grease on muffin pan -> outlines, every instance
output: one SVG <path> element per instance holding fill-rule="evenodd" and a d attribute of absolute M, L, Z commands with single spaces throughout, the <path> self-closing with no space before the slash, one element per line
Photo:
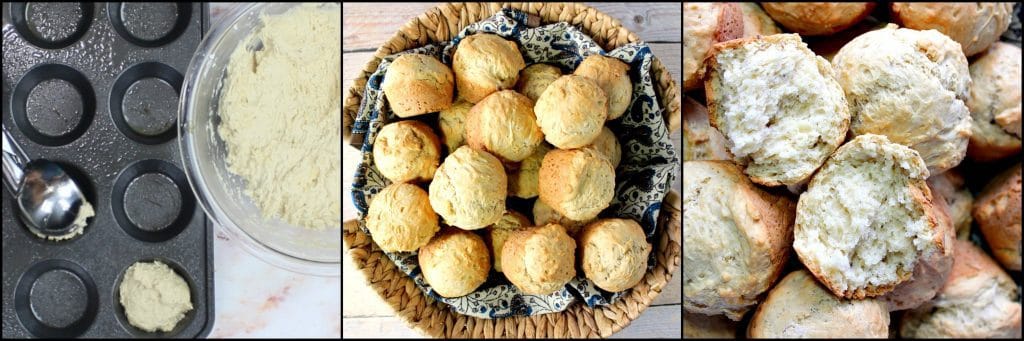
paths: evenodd
<path fill-rule="evenodd" d="M 36 143 L 48 146 L 64 145 L 81 137 L 89 127 L 95 115 L 96 101 L 93 89 L 88 79 L 80 72 L 68 66 L 60 64 L 43 64 L 31 70 L 21 78 L 14 89 L 11 107 L 14 122 L 25 136 Z"/>
<path fill-rule="evenodd" d="M 180 3 L 4 3 L 3 52 L 3 124 L 30 157 L 50 159 L 60 164 L 79 185 L 96 212 L 80 235 L 59 241 L 41 239 L 29 232 L 14 210 L 3 210 L 3 338 L 58 338 L 203 337 L 213 328 L 213 279 L 212 226 L 198 205 L 184 174 L 176 138 L 178 100 L 185 70 L 204 34 L 208 19 L 205 5 Z M 125 271 L 134 263 L 155 261 L 165 263 L 187 282 L 193 308 L 170 332 L 145 332 L 127 322 L 117 291 Z M 3 207 L 17 207 L 10 191 L 4 190 Z"/>
<path fill-rule="evenodd" d="M 195 200 L 183 171 L 175 165 L 163 160 L 149 159 L 134 163 L 120 173 L 111 190 L 111 208 L 115 220 L 125 233 L 139 240 L 150 242 L 163 242 L 175 237 L 191 224 L 194 214 L 202 215 L 196 208 Z"/>
<path fill-rule="evenodd" d="M 59 49 L 75 43 L 86 34 L 93 19 L 94 5 L 90 3 L 22 3 L 10 4 L 10 13 L 11 22 L 20 35 L 31 44 L 46 49 Z"/>
<path fill-rule="evenodd" d="M 136 45 L 144 47 L 155 47 L 167 44 L 175 40 L 188 28 L 192 12 L 191 6 L 186 3 L 108 3 L 107 12 L 114 29 L 121 37 Z"/>
<path fill-rule="evenodd" d="M 177 104 L 183 80 L 183 75 L 171 67 L 158 62 L 144 62 L 130 67 L 120 74 L 114 83 L 110 93 L 110 113 L 116 127 L 125 135 L 135 141 L 146 144 L 161 144 L 174 138 L 178 135 L 174 129 L 177 116 Z"/>
<path fill-rule="evenodd" d="M 49 259 L 34 264 L 19 277 L 14 293 L 14 304 L 17 317 L 23 327 L 34 336 L 48 338 L 67 338 L 81 336 L 92 324 L 97 314 L 99 296 L 97 286 L 87 270 L 73 262 L 61 259 Z M 5 296 L 4 337 L 9 337 L 8 330 L 7 298 Z M 4 279 L 6 292 L 8 279 L 6 275 Z"/>

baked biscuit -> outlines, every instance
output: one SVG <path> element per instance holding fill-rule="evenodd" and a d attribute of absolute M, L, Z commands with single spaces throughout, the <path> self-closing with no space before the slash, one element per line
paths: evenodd
<path fill-rule="evenodd" d="M 741 10 L 743 18 L 743 37 L 754 37 L 760 35 L 764 36 L 782 33 L 775 23 L 762 9 L 757 3 L 751 2 L 743 2 L 737 4 Z"/>
<path fill-rule="evenodd" d="M 1022 48 L 1007 43 L 996 42 L 969 66 L 970 75 L 973 82 L 966 103 L 973 119 L 971 136 L 967 151 L 968 156 L 977 161 L 990 161 L 1010 156 L 1021 151 L 1021 117 L 1022 109 L 1021 70 Z"/>
<path fill-rule="evenodd" d="M 595 219 L 589 219 L 582 221 L 578 221 L 567 218 L 563 216 L 539 199 L 535 201 L 532 211 L 535 226 L 542 226 L 551 223 L 555 223 L 564 227 L 570 236 L 576 236 L 583 227 Z"/>
<path fill-rule="evenodd" d="M 631 101 L 633 88 L 628 71 L 629 65 L 616 58 L 598 55 L 592 55 L 585 58 L 579 65 L 573 74 L 589 78 L 603 89 L 608 98 L 607 120 L 617 119 L 625 113 Z"/>
<path fill-rule="evenodd" d="M 855 38 L 869 31 L 885 28 L 888 24 L 887 22 L 882 22 L 871 16 L 869 16 L 857 24 L 847 29 L 835 34 L 827 36 L 808 38 L 807 41 L 808 47 L 818 55 L 831 62 L 838 51 L 849 42 Z"/>
<path fill-rule="evenodd" d="M 910 278 L 916 266 L 933 252 L 944 253 L 948 246 L 942 232 L 945 221 L 934 207 L 935 201 L 925 182 L 929 172 L 918 154 L 905 146 L 891 142 L 883 136 L 868 134 L 856 137 L 839 148 L 816 174 L 798 201 L 793 247 L 803 264 L 827 287 L 838 297 L 859 299 L 883 295 Z"/>
<path fill-rule="evenodd" d="M 899 284 L 890 292 L 878 298 L 886 303 L 889 311 L 903 310 L 915 308 L 931 300 L 939 290 L 951 271 L 954 254 L 953 242 L 956 238 L 953 222 L 950 217 L 948 208 L 944 200 L 936 196 L 933 201 L 936 204 L 932 206 L 933 214 L 936 218 L 937 224 L 936 232 L 945 247 L 941 251 L 926 253 L 917 263 L 913 270 L 912 276 L 906 281 Z"/>
<path fill-rule="evenodd" d="M 572 149 L 570 150 L 553 150 L 544 157 L 540 171 L 538 184 L 539 198 L 560 214 L 570 219 L 580 221 L 592 219 L 609 206 L 614 194 L 615 178 L 614 169 L 609 161 L 605 157 L 590 149 Z"/>
<path fill-rule="evenodd" d="M 682 145 L 683 161 L 712 160 L 732 160 L 733 156 L 728 150 L 727 141 L 718 130 L 710 126 L 707 109 L 702 105 L 689 97 L 685 95 L 682 102 L 683 115 L 682 126 Z"/>
<path fill-rule="evenodd" d="M 516 85 L 516 90 L 529 98 L 535 102 L 543 92 L 553 81 L 562 76 L 562 71 L 557 67 L 552 65 L 540 63 L 536 63 L 529 66 L 522 70 Z"/>
<path fill-rule="evenodd" d="M 763 190 L 751 182 L 734 163 L 726 161 L 689 161 L 683 163 L 683 219 L 686 223 L 683 233 L 683 275 L 684 307 L 687 311 L 709 315 L 723 314 L 738 322 L 748 310 L 758 303 L 758 297 L 772 286 L 789 258 L 792 241 L 792 231 L 795 203 L 787 197 L 774 195 Z"/>
<path fill-rule="evenodd" d="M 1019 163 L 1002 172 L 984 188 L 975 201 L 972 214 L 991 249 L 993 257 L 1001 263 L 1008 270 L 1021 271 L 1021 245 L 1022 175 L 1022 167 Z"/>
<path fill-rule="evenodd" d="M 746 167 L 745 172 L 754 182 L 768 186 L 786 185 L 792 188 L 802 186 L 834 150 L 845 140 L 850 117 L 847 101 L 829 63 L 809 50 L 797 34 L 780 34 L 764 37 L 739 39 L 715 45 L 706 62 L 708 67 L 705 83 L 711 125 L 719 130 L 727 140 L 735 161 Z"/>
<path fill-rule="evenodd" d="M 411 53 L 398 56 L 389 66 L 381 86 L 394 113 L 398 116 L 404 118 L 447 109 L 452 104 L 453 88 L 453 75 L 451 69 L 433 56 Z"/>
<path fill-rule="evenodd" d="M 838 298 L 816 281 L 808 271 L 801 269 L 786 275 L 770 292 L 764 302 L 759 306 L 750 323 L 748 330 L 748 337 L 753 338 L 887 338 L 889 329 L 890 317 L 884 303 L 875 299 L 853 300 Z"/>
<path fill-rule="evenodd" d="M 519 163 L 518 167 L 513 168 L 511 167 L 507 168 L 508 184 L 509 186 L 508 191 L 509 195 L 525 199 L 536 197 L 538 193 L 539 172 L 543 159 L 552 148 L 545 143 L 542 143 L 535 148 L 533 153 Z"/>
<path fill-rule="evenodd" d="M 603 127 L 601 132 L 591 145 L 583 147 L 591 149 L 606 157 L 611 163 L 614 168 L 619 165 L 621 158 L 621 147 L 614 133 L 609 128 Z"/>
<path fill-rule="evenodd" d="M 890 24 L 885 28 L 865 33 L 846 44 L 832 59 L 839 84 L 844 89 L 852 117 L 850 128 L 852 135 L 872 134 L 885 135 L 890 141 L 908 146 L 917 151 L 927 164 L 930 173 L 937 174 L 955 166 L 963 159 L 971 132 L 971 118 L 965 103 L 971 81 L 966 59 L 956 42 L 934 30 L 922 31 L 900 28 Z"/>
<path fill-rule="evenodd" d="M 488 243 L 491 248 L 494 269 L 498 272 L 502 272 L 501 260 L 502 258 L 502 249 L 509 235 L 518 229 L 527 228 L 532 226 L 529 220 L 520 213 L 510 210 L 503 215 L 501 219 L 487 228 Z"/>
<path fill-rule="evenodd" d="M 868 2 L 828 3 L 821 2 L 791 3 L 761 2 L 761 4 L 765 11 L 778 23 L 793 32 L 803 36 L 828 35 L 841 31 L 857 23 L 869 15 L 876 4 Z"/>
<path fill-rule="evenodd" d="M 422 182 L 431 180 L 438 166 L 440 155 L 440 141 L 429 126 L 421 122 L 412 120 L 406 120 L 388 124 L 381 128 L 374 140 L 373 152 L 374 164 L 378 171 L 386 178 L 393 182 Z"/>
<path fill-rule="evenodd" d="M 952 3 L 920 3 L 892 2 L 891 7 L 891 15 L 894 22 L 900 23 L 903 27 L 920 30 L 934 29 L 960 44 L 963 52 L 967 56 L 972 56 L 985 50 L 989 45 L 998 40 L 1000 35 L 1007 30 L 1013 15 L 1013 2 L 999 3 L 974 2 Z"/>
<path fill-rule="evenodd" d="M 971 226 L 973 220 L 971 214 L 974 198 L 970 191 L 965 185 L 965 181 L 962 175 L 955 169 L 951 169 L 941 174 L 931 176 L 927 181 L 928 186 L 935 197 L 944 199 L 949 210 L 949 215 L 952 220 L 956 233 L 956 238 L 962 240 L 967 240 L 970 234 Z"/>
<path fill-rule="evenodd" d="M 538 125 L 543 132 L 546 140 L 553 145 L 563 149 L 578 148 L 590 144 L 599 135 L 607 116 L 607 104 L 608 98 L 600 87 L 596 83 L 585 77 L 573 75 L 567 75 L 559 78 L 549 85 L 537 101 L 534 108 Z"/>
<path fill-rule="evenodd" d="M 429 197 L 431 206 L 449 225 L 469 230 L 483 228 L 497 221 L 505 213 L 505 199 L 507 191 L 507 177 L 500 161 L 491 154 L 464 145 L 450 154 L 438 168 L 429 187 Z"/>
<path fill-rule="evenodd" d="M 646 272 L 648 260 L 652 247 L 646 240 L 646 235 L 638 223 L 630 219 L 601 219 L 588 224 L 579 235 L 578 239 L 581 267 L 586 277 L 594 282 L 596 286 L 611 292 L 618 292 L 631 288 L 639 283 Z"/>
<path fill-rule="evenodd" d="M 537 121 L 533 111 L 533 102 L 525 96 L 511 90 L 504 90 L 490 94 L 474 106 L 467 115 L 465 122 L 465 134 L 468 145 L 477 149 L 487 151 L 506 161 L 517 162 L 522 160 L 529 156 L 544 139 L 543 133 L 537 125 Z"/>
<path fill-rule="evenodd" d="M 443 297 L 460 297 L 471 293 L 486 281 L 491 265 L 488 249 L 481 237 L 474 233 L 449 227 L 441 231 L 426 245 L 421 248 L 418 257 L 419 265 L 426 283 L 430 285 L 437 294 Z"/>
<path fill-rule="evenodd" d="M 576 243 L 571 237 L 567 235 L 564 228 L 556 224 L 549 224 L 541 227 L 517 230 L 508 237 L 502 250 L 502 265 L 506 278 L 523 293 L 534 295 L 543 295 L 551 293 L 561 288 L 575 276 L 575 255 Z"/>
<path fill-rule="evenodd" d="M 410 251 L 415 251 L 429 241 L 439 229 L 438 218 L 430 205 L 428 193 L 416 185 L 405 183 L 394 183 L 386 187 L 373 197 L 367 213 L 366 226 L 373 239 L 382 250 L 387 252 Z"/>
<path fill-rule="evenodd" d="M 1022 309 L 1016 285 L 1009 275 L 983 251 L 968 241 L 956 240 L 954 246 L 956 255 L 951 273 L 938 294 L 932 301 L 902 315 L 899 331 L 902 338 L 957 338 L 978 339 L 1001 338 L 1021 339 L 1021 315 Z"/>
<path fill-rule="evenodd" d="M 441 137 L 448 149 L 449 153 L 453 152 L 459 147 L 466 144 L 465 139 L 465 121 L 466 117 L 473 106 L 473 104 L 460 99 L 449 108 L 441 111 L 438 117 L 438 121 L 441 132 Z"/>
<path fill-rule="evenodd" d="M 476 103 L 495 91 L 514 88 L 520 72 L 526 65 L 516 43 L 493 34 L 477 33 L 462 39 L 458 45 L 454 54 L 452 63 L 459 97 L 472 103 Z"/>
<path fill-rule="evenodd" d="M 738 4 L 732 3 L 703 3 L 685 2 L 683 6 L 683 91 L 693 90 L 702 86 L 704 66 L 703 62 L 707 52 L 711 50 L 712 46 L 716 43 L 742 37 L 744 32 L 743 14 Z"/>

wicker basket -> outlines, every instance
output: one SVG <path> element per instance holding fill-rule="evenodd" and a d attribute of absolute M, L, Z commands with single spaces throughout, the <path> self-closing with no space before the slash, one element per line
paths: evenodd
<path fill-rule="evenodd" d="M 360 230 L 356 221 L 344 222 L 343 239 L 356 267 L 363 272 L 369 284 L 395 309 L 396 313 L 413 328 L 433 337 L 455 337 L 520 338 L 607 337 L 625 327 L 643 311 L 663 289 L 680 263 L 681 233 L 680 196 L 671 191 L 665 198 L 656 234 L 651 240 L 656 246 L 656 264 L 636 286 L 614 304 L 590 308 L 583 304 L 574 304 L 563 312 L 525 317 L 519 316 L 496 319 L 480 319 L 452 312 L 447 305 L 435 301 L 416 287 L 412 279 L 399 270 L 373 242 L 370 236 Z M 488 3 L 484 4 L 443 4 L 432 9 L 407 23 L 390 39 L 381 46 L 347 92 L 343 109 L 343 133 L 345 141 L 352 141 L 351 128 L 369 75 L 375 71 L 382 57 L 430 43 L 448 41 L 469 24 L 485 19 L 504 8 L 516 8 L 531 15 L 530 23 L 547 24 L 557 22 L 567 22 L 581 28 L 606 50 L 641 40 L 637 35 L 627 30 L 616 20 L 590 7 L 578 4 L 516 3 Z M 651 71 L 660 103 L 665 110 L 665 119 L 671 132 L 678 129 L 681 115 L 678 88 L 668 71 L 658 59 L 654 58 Z M 363 137 L 357 136 L 355 145 L 361 145 Z"/>

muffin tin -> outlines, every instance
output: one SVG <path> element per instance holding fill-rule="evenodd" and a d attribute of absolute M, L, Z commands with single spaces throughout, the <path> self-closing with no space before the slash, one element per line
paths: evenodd
<path fill-rule="evenodd" d="M 179 93 L 185 71 L 208 26 L 207 5 L 180 3 L 3 3 L 3 124 L 31 158 L 46 158 L 61 164 L 77 182 L 96 211 L 81 236 L 57 243 L 32 236 L 16 213 L 15 201 L 9 189 L 3 192 L 3 338 L 38 337 L 196 337 L 208 334 L 213 324 L 213 248 L 212 225 L 199 208 L 181 166 L 176 130 Z M 130 325 L 119 302 L 118 287 L 125 270 L 135 262 L 159 259 L 170 266 L 190 285 L 193 308 L 171 333 L 147 333 Z"/>

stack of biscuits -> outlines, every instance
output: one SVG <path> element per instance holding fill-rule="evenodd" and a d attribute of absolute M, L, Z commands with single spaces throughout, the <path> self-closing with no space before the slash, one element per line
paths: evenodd
<path fill-rule="evenodd" d="M 628 112 L 633 91 L 628 65 L 618 59 L 600 55 L 587 56 L 570 75 L 555 65 L 537 63 L 527 66 L 516 42 L 491 33 L 474 33 L 461 40 L 454 53 L 450 67 L 431 55 L 403 53 L 391 62 L 381 85 L 395 121 L 381 127 L 373 143 L 373 165 L 391 184 L 371 198 L 365 224 L 377 245 L 386 252 L 416 252 L 425 281 L 441 297 L 460 297 L 476 291 L 495 269 L 524 294 L 544 295 L 559 291 L 580 271 L 598 287 L 611 292 L 625 291 L 641 282 L 652 247 L 636 220 L 598 216 L 609 206 L 614 195 L 616 168 L 624 158 L 614 132 L 604 125 Z M 506 206 L 508 196 L 533 201 L 532 219 Z"/>
<path fill-rule="evenodd" d="M 686 338 L 726 337 L 783 338 L 1021 338 L 1022 306 L 1020 302 L 1021 240 L 1021 64 L 1020 31 L 1013 3 L 764 3 L 684 3 L 683 200 L 683 296 Z"/>

